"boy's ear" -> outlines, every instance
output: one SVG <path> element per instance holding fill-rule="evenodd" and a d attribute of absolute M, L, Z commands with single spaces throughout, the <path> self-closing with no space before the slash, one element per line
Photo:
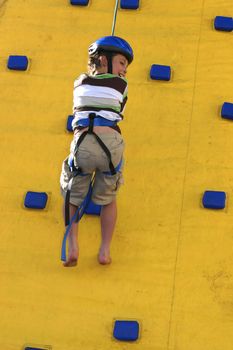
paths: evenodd
<path fill-rule="evenodd" d="M 106 56 L 105 55 L 101 55 L 100 57 L 99 55 L 99 60 L 101 64 L 102 67 L 107 67 L 108 66 L 108 62 Z"/>

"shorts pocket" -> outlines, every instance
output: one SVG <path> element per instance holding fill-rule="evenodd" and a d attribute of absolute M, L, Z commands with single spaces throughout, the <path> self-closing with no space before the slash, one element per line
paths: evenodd
<path fill-rule="evenodd" d="M 60 177 L 60 182 L 61 188 L 65 191 L 67 190 L 68 186 L 68 184 L 72 176 L 72 171 L 71 173 L 70 168 L 68 162 L 69 157 L 68 157 L 63 161 L 62 168 L 62 169 Z"/>
<path fill-rule="evenodd" d="M 104 176 L 104 180 L 105 184 L 109 191 L 113 192 L 111 193 L 117 192 L 117 191 L 121 184 L 123 184 L 123 176 L 121 172 L 117 172 L 117 174 L 113 175 L 106 175 Z"/>

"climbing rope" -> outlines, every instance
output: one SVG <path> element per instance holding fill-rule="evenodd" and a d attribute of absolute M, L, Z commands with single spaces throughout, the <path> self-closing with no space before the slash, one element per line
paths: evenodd
<path fill-rule="evenodd" d="M 118 6 L 119 0 L 116 0 L 114 12 L 112 26 L 112 30 L 111 35 L 113 36 L 115 31 L 116 19 L 117 18 Z"/>

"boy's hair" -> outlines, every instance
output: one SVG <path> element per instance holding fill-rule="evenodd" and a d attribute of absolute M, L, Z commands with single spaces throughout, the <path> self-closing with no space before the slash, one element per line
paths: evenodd
<path fill-rule="evenodd" d="M 88 73 L 90 74 L 94 74 L 97 69 L 101 67 L 101 63 L 99 59 L 99 58 L 101 54 L 102 53 L 96 53 L 96 54 L 90 57 L 89 56 L 88 63 Z"/>
<path fill-rule="evenodd" d="M 101 51 L 91 56 L 89 56 L 88 61 L 88 73 L 91 75 L 95 74 L 96 70 L 101 67 L 101 63 L 99 57 L 103 55 L 106 56 L 105 52 L 103 50 L 101 53 Z M 117 55 L 117 53 L 113 53 L 112 56 L 113 57 Z"/>

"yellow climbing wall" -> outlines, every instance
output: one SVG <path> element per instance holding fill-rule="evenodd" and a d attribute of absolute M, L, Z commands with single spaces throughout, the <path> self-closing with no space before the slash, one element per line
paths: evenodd
<path fill-rule="evenodd" d="M 0 348 L 6 350 L 21 350 L 24 344 L 42 347 L 49 344 L 54 350 L 116 350 L 120 349 L 167 350 L 231 350 L 233 341 L 232 329 L 233 321 L 233 203 L 232 199 L 233 181 L 233 124 L 220 118 L 220 108 L 223 102 L 232 102 L 233 73 L 232 56 L 232 33 L 217 32 L 213 28 L 213 20 L 216 15 L 233 16 L 232 0 L 167 0 L 141 0 L 139 11 L 119 10 L 115 34 L 123 37 L 131 43 L 135 52 L 135 61 L 128 70 L 129 98 L 122 129 L 127 146 L 126 151 L 125 182 L 118 199 L 119 217 L 112 246 L 112 266 L 100 266 L 96 260 L 100 237 L 99 221 L 97 217 L 84 217 L 80 225 L 80 260 L 77 268 L 64 269 L 60 261 L 60 247 L 64 229 L 61 211 L 62 202 L 59 190 L 59 177 L 62 160 L 68 153 L 72 136 L 65 131 L 66 118 L 72 111 L 72 90 L 74 78 L 86 70 L 87 46 L 98 37 L 110 34 L 115 0 L 90 0 L 89 7 L 74 7 L 66 0 L 0 0 L 1 135 L 0 140 L 1 174 L 0 179 L 1 198 L 0 291 Z M 137 319 L 141 326 L 140 338 L 135 344 L 119 343 L 112 338 L 113 321 L 119 319 Z M 227 191 L 227 207 L 222 211 L 212 211 L 201 208 L 201 195 L 207 189 Z M 23 198 L 27 190 L 45 191 L 50 195 L 47 210 L 41 212 L 23 209 Z M 163 64 L 172 66 L 172 78 L 170 82 L 156 82 L 148 79 L 151 64 Z M 27 72 L 13 72 L 6 69 L 7 57 L 12 54 L 26 55 L 31 59 Z"/>

